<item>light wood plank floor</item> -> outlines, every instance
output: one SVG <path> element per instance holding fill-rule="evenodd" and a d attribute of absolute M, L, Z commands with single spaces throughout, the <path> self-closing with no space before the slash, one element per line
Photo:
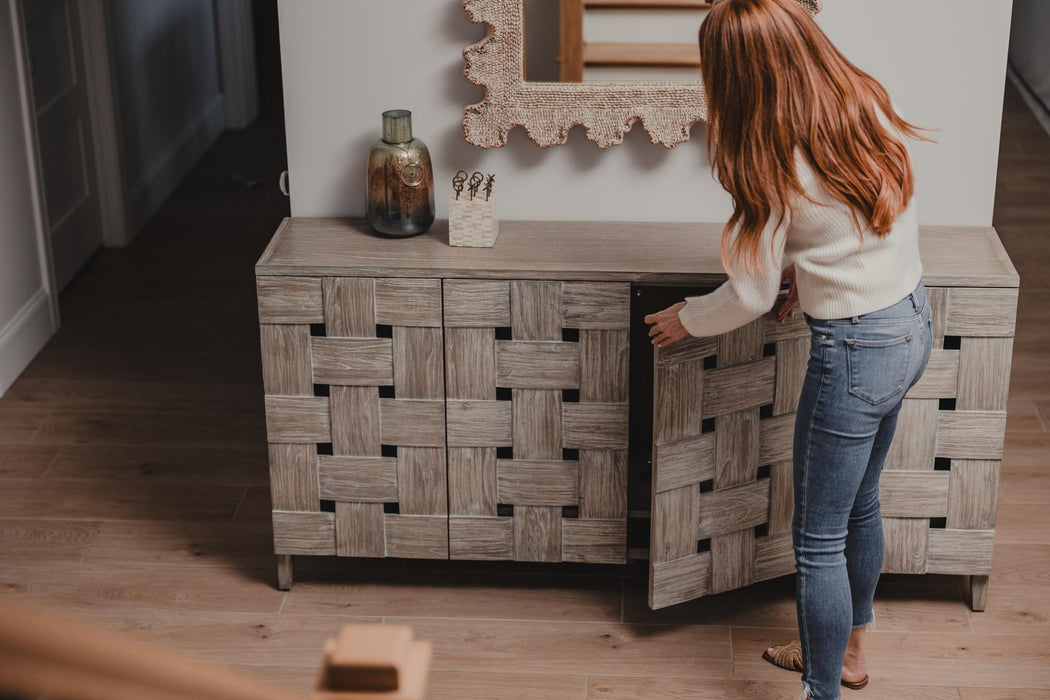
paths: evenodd
<path fill-rule="evenodd" d="M 61 297 L 63 328 L 0 402 L 0 587 L 6 597 L 31 597 L 131 636 L 303 692 L 312 684 L 323 642 L 346 620 L 407 623 L 436 645 L 430 699 L 499 699 L 602 700 L 746 698 L 795 698 L 800 676 L 774 667 L 759 658 L 765 645 L 795 637 L 794 579 L 787 577 L 658 612 L 647 610 L 645 568 L 448 562 L 314 559 L 299 563 L 293 591 L 277 592 L 271 544 L 267 467 L 252 266 L 288 205 L 269 184 L 256 190 L 241 190 L 228 177 L 235 163 L 248 156 L 273 169 L 265 155 L 283 135 L 258 128 L 223 137 L 131 247 L 99 252 Z M 1022 278 L 994 563 L 986 611 L 974 614 L 965 603 L 963 577 L 882 575 L 869 657 L 871 684 L 861 691 L 843 690 L 845 697 L 973 700 L 1050 698 L 1050 244 L 1050 141 L 1010 86 L 1003 129 L 995 222 Z"/>

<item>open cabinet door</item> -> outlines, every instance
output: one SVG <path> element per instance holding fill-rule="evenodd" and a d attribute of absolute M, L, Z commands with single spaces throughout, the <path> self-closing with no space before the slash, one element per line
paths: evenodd
<path fill-rule="evenodd" d="M 656 609 L 791 573 L 795 570 L 791 533 L 793 505 L 792 450 L 795 413 L 810 351 L 810 331 L 801 314 L 781 324 L 773 311 L 751 324 L 717 337 L 687 338 L 655 353 L 649 606 Z"/>

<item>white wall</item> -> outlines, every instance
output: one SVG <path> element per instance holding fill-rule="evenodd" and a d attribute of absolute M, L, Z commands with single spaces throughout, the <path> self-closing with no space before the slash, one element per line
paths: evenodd
<path fill-rule="evenodd" d="M 1011 29 L 1009 56 L 1011 66 L 1022 81 L 1021 90 L 1046 128 L 1050 130 L 1050 38 L 1050 4 L 1045 0 L 1015 0 L 1013 10 L 1013 21 Z"/>
<path fill-rule="evenodd" d="M 213 4 L 211 0 L 106 0 L 107 19 L 121 138 L 123 170 L 133 232 L 138 230 L 165 200 L 224 128 L 224 118 Z"/>
<path fill-rule="evenodd" d="M 390 108 L 412 109 L 415 133 L 428 144 L 435 164 L 438 216 L 445 218 L 452 175 L 459 169 L 495 172 L 502 219 L 720 221 L 730 214 L 730 200 L 711 175 L 704 151 L 702 124 L 693 126 L 691 141 L 670 150 L 652 144 L 638 122 L 621 145 L 602 152 L 575 127 L 566 145 L 541 150 L 515 127 L 505 148 L 484 150 L 465 142 L 461 125 L 464 106 L 480 100 L 484 90 L 464 78 L 462 49 L 484 36 L 485 26 L 471 23 L 458 0 L 279 0 L 292 211 L 295 216 L 364 216 L 364 170 L 368 149 L 380 135 L 380 112 Z M 904 116 L 924 126 L 937 127 L 937 144 L 915 144 L 919 217 L 924 224 L 991 225 L 1011 4 L 1005 1 L 960 3 L 955 0 L 832 0 L 818 20 L 846 55 L 885 83 Z"/>
<path fill-rule="evenodd" d="M 25 92 L 22 82 L 21 43 L 15 33 L 18 21 L 13 12 L 14 0 L 0 1 L 0 93 L 6 97 L 0 101 L 0 190 L 0 396 L 5 392 L 54 331 L 43 246 L 34 174 L 30 159 L 27 111 L 23 98 Z"/>

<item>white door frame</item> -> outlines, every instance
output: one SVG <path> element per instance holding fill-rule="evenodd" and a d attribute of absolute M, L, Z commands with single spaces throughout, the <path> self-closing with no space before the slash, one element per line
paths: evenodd
<path fill-rule="evenodd" d="M 85 82 L 91 119 L 97 185 L 99 190 L 100 215 L 103 232 L 103 244 L 107 247 L 123 247 L 132 240 L 128 224 L 127 200 L 121 162 L 121 148 L 116 110 L 116 87 L 113 82 L 109 56 L 109 48 L 103 0 L 77 0 L 81 23 Z"/>
<path fill-rule="evenodd" d="M 251 0 L 214 0 L 214 13 L 220 65 L 220 75 L 224 104 L 225 124 L 227 128 L 240 129 L 249 125 L 259 115 L 259 102 L 255 56 L 254 31 L 251 4 Z"/>
<path fill-rule="evenodd" d="M 45 221 L 43 195 L 43 188 L 36 123 L 30 84 L 30 65 L 23 16 L 22 0 L 9 0 L 9 11 L 11 15 L 15 54 L 18 71 L 19 93 L 27 151 L 28 168 L 35 224 L 35 235 L 40 263 L 42 288 L 47 297 L 53 333 L 60 327 L 60 315 L 58 293 L 50 239 Z"/>

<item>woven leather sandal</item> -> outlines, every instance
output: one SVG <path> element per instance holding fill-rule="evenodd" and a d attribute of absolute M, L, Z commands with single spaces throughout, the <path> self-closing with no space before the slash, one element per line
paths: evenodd
<path fill-rule="evenodd" d="M 761 653 L 763 658 L 777 666 L 788 670 L 800 672 L 803 670 L 802 661 L 802 652 L 800 640 L 796 639 L 784 645 L 773 645 L 780 647 L 775 649 L 774 655 L 765 650 Z M 840 684 L 851 689 L 859 689 L 865 687 L 868 683 L 870 677 L 866 674 L 860 681 L 849 681 L 843 678 Z"/>

